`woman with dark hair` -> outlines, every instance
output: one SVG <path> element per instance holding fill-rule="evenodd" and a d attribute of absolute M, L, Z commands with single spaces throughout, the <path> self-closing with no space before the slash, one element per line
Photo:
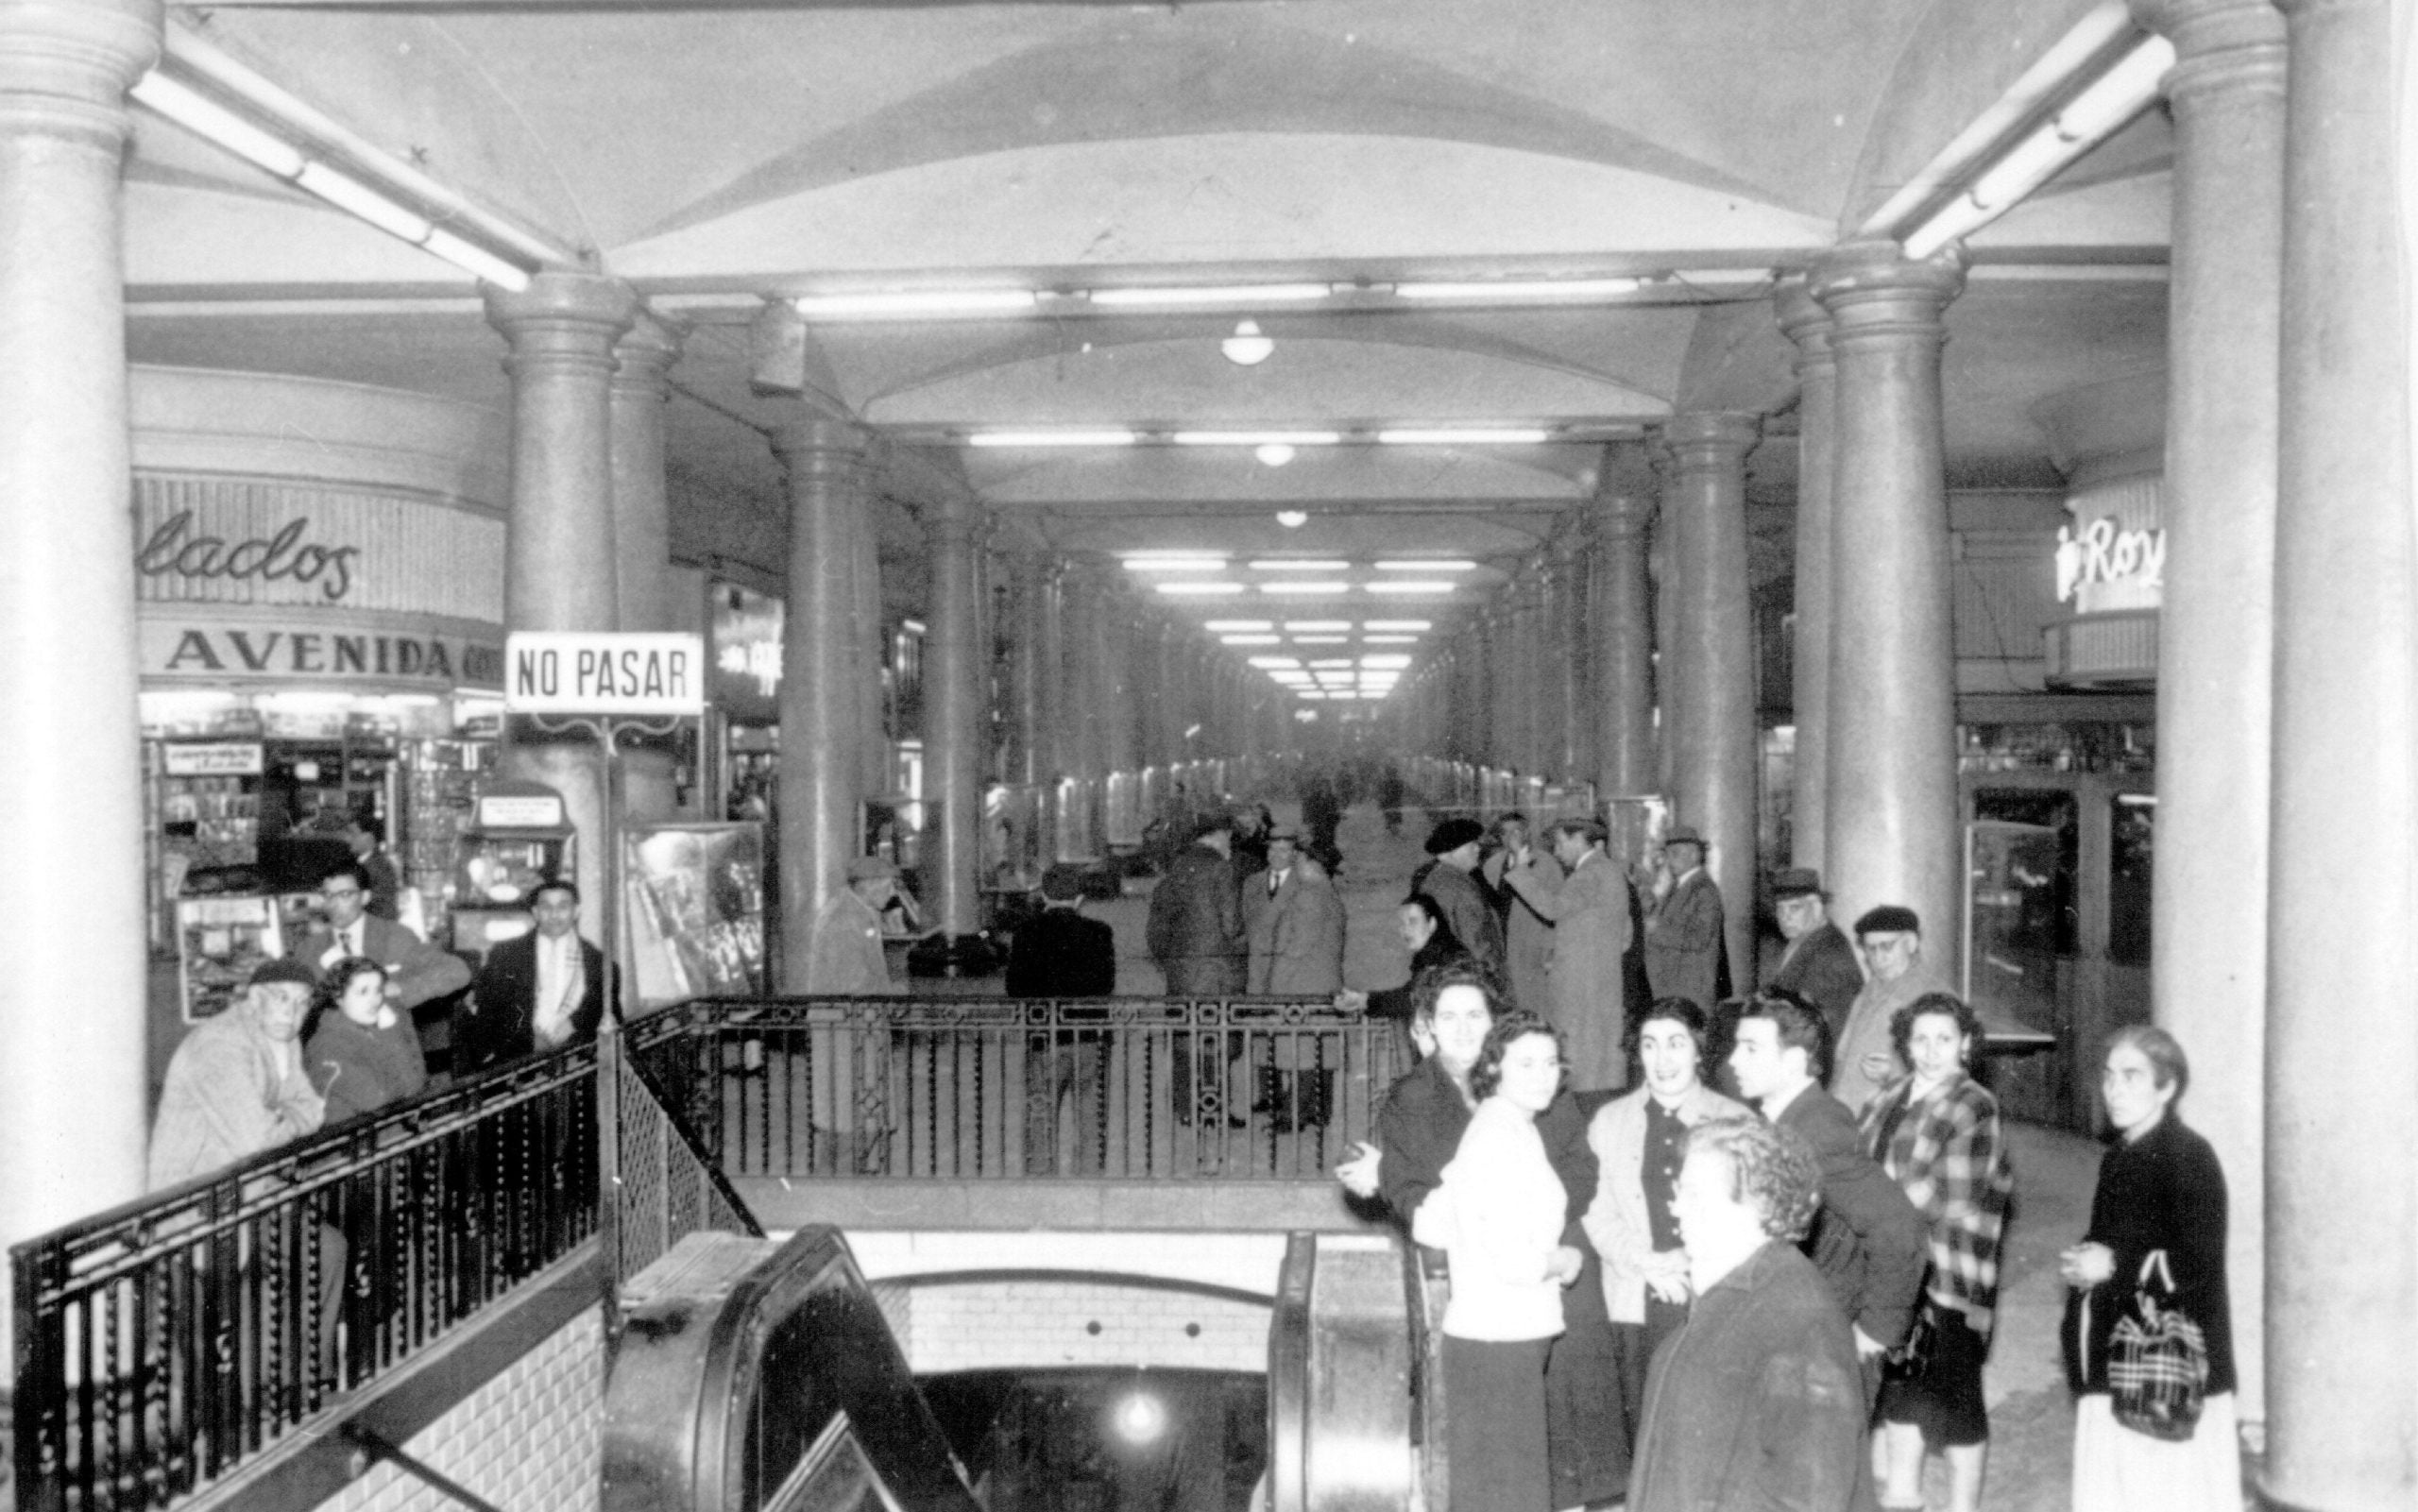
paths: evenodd
<path fill-rule="evenodd" d="M 2069 1384 L 2077 1398 L 2072 1512 L 2236 1512 L 2241 1503 L 2226 1267 L 2227 1191 L 2222 1170 L 2207 1140 L 2184 1125 L 2173 1107 L 2188 1085 L 2189 1067 L 2180 1045 L 2162 1028 L 2133 1025 L 2110 1037 L 2102 1078 L 2102 1096 L 2118 1137 L 2103 1159 L 2086 1238 L 2061 1254 L 2061 1274 L 2070 1287 L 2062 1334 Z M 2190 1440 L 2175 1443 L 2127 1428 L 2116 1420 L 2109 1393 L 2108 1364 L 2113 1334 L 2144 1290 L 2198 1324 L 2205 1343 L 2206 1373 L 2203 1409 Z"/>
<path fill-rule="evenodd" d="M 1446 1250 L 1452 1287 L 1441 1325 L 1451 1505 L 1519 1512 L 1547 1512 L 1555 1504 L 1547 1459 L 1546 1367 L 1554 1338 L 1563 1331 L 1562 1289 L 1577 1279 L 1584 1257 L 1563 1242 L 1566 1196 L 1536 1125 L 1562 1089 L 1561 1039 L 1553 1027 L 1533 1013 L 1512 1011 L 1496 1017 L 1470 1071 L 1470 1093 L 1477 1102 L 1456 1151 L 1412 1221 L 1414 1238 Z M 1454 983 L 1437 994 L 1439 1017 L 1486 994 L 1475 983 Z"/>
<path fill-rule="evenodd" d="M 1940 1450 L 1950 1467 L 1950 1512 L 1978 1512 L 1989 1433 L 1982 1377 L 1994 1320 L 2001 1240 L 2013 1185 L 1998 1104 L 1967 1069 L 1983 1032 L 1971 1008 L 1954 995 L 1934 991 L 1896 1011 L 1890 1027 L 1897 1056 L 1912 1072 L 1886 1084 L 1865 1108 L 1860 1123 L 1865 1153 L 1883 1167 L 1927 1221 L 1928 1259 L 1921 1321 L 1932 1330 L 1928 1360 L 1916 1374 L 1884 1381 L 1879 1399 L 1875 1458 L 1882 1507 L 1919 1508 L 1925 1446 Z"/>
<path fill-rule="evenodd" d="M 1702 1079 L 1708 1021 L 1705 1011 L 1686 998 L 1666 997 L 1652 1004 L 1631 1028 L 1627 1048 L 1643 1064 L 1643 1084 L 1595 1112 L 1587 1135 L 1600 1170 L 1594 1200 L 1584 1220 L 1585 1232 L 1602 1262 L 1602 1293 L 1609 1321 L 1621 1457 L 1626 1465 L 1643 1416 L 1648 1368 L 1658 1346 L 1685 1321 L 1691 1298 L 1689 1263 L 1672 1206 L 1690 1129 L 1712 1119 L 1755 1117 L 1750 1110 L 1706 1086 Z"/>
<path fill-rule="evenodd" d="M 303 1062 L 325 1100 L 327 1127 L 417 1095 L 426 1085 L 427 1076 L 421 1045 L 408 1016 L 398 1011 L 385 998 L 386 971 L 378 961 L 363 957 L 349 957 L 333 962 L 323 973 L 313 1008 L 315 1026 L 308 1038 Z"/>

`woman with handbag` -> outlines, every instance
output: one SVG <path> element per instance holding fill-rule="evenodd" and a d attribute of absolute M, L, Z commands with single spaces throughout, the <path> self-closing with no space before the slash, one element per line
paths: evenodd
<path fill-rule="evenodd" d="M 1890 1026 L 1899 1059 L 1914 1070 L 1885 1086 L 1865 1108 L 1861 1120 L 1865 1152 L 1893 1178 L 1927 1220 L 1929 1266 L 1915 1337 L 1892 1358 L 1877 1404 L 1874 1466 L 1882 1508 L 1919 1508 L 1925 1446 L 1939 1449 L 1950 1469 L 1950 1512 L 1978 1512 L 1989 1433 L 1982 1378 L 1994 1319 L 2002 1234 L 2013 1186 L 1998 1104 L 1967 1072 L 1982 1033 L 1978 1019 L 1967 1004 L 1947 993 L 1930 993 L 1897 1011 Z"/>
<path fill-rule="evenodd" d="M 2226 1190 L 2222 1169 L 2205 1139 L 2183 1125 L 2173 1107 L 2189 1082 L 2188 1060 L 2171 1034 L 2137 1025 L 2119 1030 L 2109 1042 L 2102 1081 L 2102 1095 L 2119 1137 L 2103 1160 L 2086 1239 L 2061 1255 L 2061 1273 L 2071 1288 L 2062 1333 L 2069 1383 L 2077 1395 L 2072 1507 L 2080 1512 L 2239 1512 L 2241 1501 L 2226 1272 Z"/>
<path fill-rule="evenodd" d="M 1652 1003 L 1633 1028 L 1630 1046 L 1643 1066 L 1643 1085 L 1596 1110 L 1587 1134 L 1599 1164 L 1599 1185 L 1582 1224 L 1602 1263 L 1602 1293 L 1609 1317 L 1620 1413 L 1621 1462 L 1626 1465 L 1643 1417 L 1648 1367 L 1659 1345 L 1686 1321 L 1692 1293 L 1689 1264 L 1673 1206 L 1689 1130 L 1710 1120 L 1755 1117 L 1751 1110 L 1706 1087 L 1701 1077 L 1708 1025 L 1707 1011 L 1689 999 L 1667 997 Z"/>

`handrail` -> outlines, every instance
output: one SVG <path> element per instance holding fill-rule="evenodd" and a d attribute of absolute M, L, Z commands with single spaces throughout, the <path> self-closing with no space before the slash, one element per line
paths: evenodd
<path fill-rule="evenodd" d="M 166 1505 L 264 1453 L 338 1400 L 388 1375 L 517 1284 L 578 1247 L 595 1232 L 593 1046 L 580 1045 L 519 1062 L 456 1087 L 377 1113 L 26 1241 L 11 1249 L 17 1352 L 13 1407 L 18 1504 L 60 1510 Z"/>
<path fill-rule="evenodd" d="M 1355 1142 L 1372 1137 L 1375 1104 L 1409 1061 L 1397 1026 L 1314 999 L 924 999 L 824 996 L 696 1000 L 633 1025 L 625 1045 L 730 1175 L 796 1178 L 1202 1178 L 1321 1181 Z"/>

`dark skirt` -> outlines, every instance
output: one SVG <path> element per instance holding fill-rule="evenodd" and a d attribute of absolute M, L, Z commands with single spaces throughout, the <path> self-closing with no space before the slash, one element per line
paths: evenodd
<path fill-rule="evenodd" d="M 1554 1507 L 1569 1507 L 1619 1499 L 1626 1493 L 1633 1431 L 1624 1414 L 1619 1383 L 1620 1364 L 1611 1323 L 1604 1307 L 1598 1259 L 1590 1252 L 1579 1281 L 1564 1293 L 1564 1333 L 1554 1339 L 1545 1369 L 1548 1462 Z"/>
<path fill-rule="evenodd" d="M 1497 1512 L 1551 1512 L 1554 1506 L 1547 1457 L 1545 1368 L 1552 1339 L 1504 1342 L 1467 1340 L 1447 1334 L 1443 1341 L 1450 1506 Z"/>
<path fill-rule="evenodd" d="M 1887 1380 L 1881 1388 L 1877 1416 L 1882 1422 L 1919 1427 L 1928 1448 L 1966 1447 L 1985 1442 L 1989 1434 L 1982 1378 L 1989 1342 L 1968 1325 L 1964 1311 L 1927 1300 L 1926 1307 L 1936 1327 L 1930 1362 L 1920 1375 L 1909 1380 Z"/>
<path fill-rule="evenodd" d="M 1665 1302 L 1648 1293 L 1645 1300 L 1646 1320 L 1643 1323 L 1610 1323 L 1614 1362 L 1614 1385 L 1620 1419 L 1618 1429 L 1626 1457 L 1632 1456 L 1644 1412 L 1647 1378 L 1653 1355 L 1662 1343 L 1687 1321 L 1688 1306 Z"/>

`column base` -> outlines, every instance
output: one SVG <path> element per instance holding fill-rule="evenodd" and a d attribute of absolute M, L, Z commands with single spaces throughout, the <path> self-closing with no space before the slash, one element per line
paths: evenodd
<path fill-rule="evenodd" d="M 998 971 L 1005 962 L 1001 951 L 985 937 L 978 934 L 950 935 L 937 932 L 918 942 L 907 952 L 907 967 L 910 977 L 963 978 L 984 977 Z"/>

